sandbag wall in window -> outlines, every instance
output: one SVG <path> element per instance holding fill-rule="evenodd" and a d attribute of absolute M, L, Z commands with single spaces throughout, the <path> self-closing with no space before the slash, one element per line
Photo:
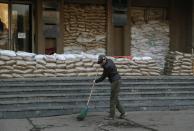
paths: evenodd
<path fill-rule="evenodd" d="M 106 53 L 106 20 L 106 10 L 105 6 L 99 5 L 87 5 L 71 4 L 67 4 L 65 5 L 64 6 L 64 52 L 67 53 L 77 53 L 84 52 L 94 54 L 102 54 Z"/>

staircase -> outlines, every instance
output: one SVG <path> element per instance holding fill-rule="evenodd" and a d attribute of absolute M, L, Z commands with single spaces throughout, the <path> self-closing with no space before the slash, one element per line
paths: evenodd
<path fill-rule="evenodd" d="M 85 77 L 77 78 L 79 77 L 72 77 L 68 78 L 67 77 L 63 78 L 37 78 L 15 79 L 8 79 L 0 80 L 0 119 L 9 118 L 20 118 L 33 117 L 48 116 L 70 114 L 75 113 L 79 113 L 81 108 L 85 107 L 92 83 L 93 78 Z M 150 111 L 177 110 L 194 109 L 194 77 L 188 76 L 167 76 L 147 77 L 133 76 L 131 77 L 125 77 L 122 79 L 122 83 L 120 95 L 120 99 L 122 103 L 127 111 Z M 96 84 L 89 106 L 89 111 L 97 111 L 95 112 L 108 111 L 109 109 L 110 85 L 107 81 L 100 83 Z"/>

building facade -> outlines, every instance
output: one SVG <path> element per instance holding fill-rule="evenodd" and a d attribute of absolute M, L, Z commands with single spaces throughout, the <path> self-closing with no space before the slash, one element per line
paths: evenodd
<path fill-rule="evenodd" d="M 0 0 L 0 13 L 1 23 L 0 38 L 0 49 L 17 50 L 45 54 L 69 52 L 74 52 L 74 53 L 82 51 L 90 53 L 105 53 L 108 55 L 134 55 L 141 51 L 139 48 L 143 50 L 141 55 L 149 55 L 149 49 L 153 49 L 152 53 L 159 48 L 166 51 L 170 50 L 191 53 L 194 35 L 193 34 L 194 30 L 193 21 L 194 16 L 193 9 L 193 0 L 181 1 L 183 0 L 91 0 L 29 0 Z M 153 45 L 159 43 L 159 45 L 154 48 L 150 46 L 143 46 L 147 43 Z M 153 30 L 157 29 L 161 27 L 160 32 L 156 33 Z M 162 39 L 155 39 L 160 37 Z M 155 21 L 160 21 L 159 23 Z"/>

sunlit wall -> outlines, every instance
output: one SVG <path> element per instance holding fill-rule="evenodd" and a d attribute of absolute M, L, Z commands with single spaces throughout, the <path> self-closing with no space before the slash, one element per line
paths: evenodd
<path fill-rule="evenodd" d="M 2 21 L 6 26 L 7 29 L 8 27 L 8 4 L 6 4 L 0 3 L 0 17 Z"/>

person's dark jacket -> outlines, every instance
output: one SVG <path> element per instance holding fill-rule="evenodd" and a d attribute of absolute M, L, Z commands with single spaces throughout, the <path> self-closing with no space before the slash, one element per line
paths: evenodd
<path fill-rule="evenodd" d="M 104 68 L 103 73 L 100 78 L 96 79 L 95 82 L 96 83 L 103 81 L 107 76 L 108 78 L 111 83 L 115 81 L 120 79 L 121 78 L 118 72 L 117 73 L 117 69 L 114 63 L 111 59 L 107 59 L 105 64 L 103 65 L 102 66 L 103 70 Z"/>

